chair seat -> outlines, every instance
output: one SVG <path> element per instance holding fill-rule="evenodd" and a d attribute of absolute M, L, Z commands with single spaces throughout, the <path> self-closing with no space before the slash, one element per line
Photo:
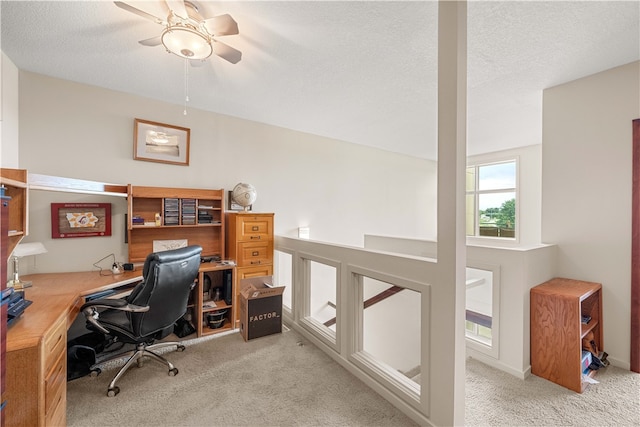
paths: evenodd
<path fill-rule="evenodd" d="M 132 344 L 143 343 L 150 343 L 164 338 L 170 334 L 173 330 L 173 324 L 168 327 L 160 328 L 153 333 L 138 337 L 130 330 L 131 324 L 127 313 L 122 311 L 114 310 L 106 310 L 101 312 L 99 318 L 100 323 L 110 331 L 110 335 L 117 337 L 119 341 Z"/>

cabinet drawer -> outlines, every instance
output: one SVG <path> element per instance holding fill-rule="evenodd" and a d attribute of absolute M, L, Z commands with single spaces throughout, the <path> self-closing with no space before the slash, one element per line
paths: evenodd
<path fill-rule="evenodd" d="M 263 217 L 254 216 L 250 217 L 245 217 L 240 219 L 238 223 L 238 241 L 265 241 L 270 239 L 272 235 L 272 229 L 273 221 L 272 217 Z"/>
<path fill-rule="evenodd" d="M 273 274 L 273 266 L 270 264 L 266 264 L 259 266 L 248 267 L 242 268 L 236 268 L 238 281 L 248 278 L 255 277 L 269 276 Z M 238 296 L 239 294 L 240 288 L 238 285 Z M 240 301 L 239 296 L 237 301 Z"/>
<path fill-rule="evenodd" d="M 45 426 L 66 426 L 66 386 L 65 388 L 65 393 L 61 393 L 59 399 L 56 399 L 56 403 L 52 406 L 50 411 L 46 412 L 45 417 Z"/>
<path fill-rule="evenodd" d="M 45 372 L 49 372 L 62 354 L 65 353 L 66 347 L 66 337 L 67 325 L 66 323 L 67 317 L 62 315 L 60 318 L 48 332 L 44 339 L 43 357 L 45 358 Z"/>
<path fill-rule="evenodd" d="M 238 259 L 236 260 L 238 267 L 255 266 L 265 264 L 271 264 L 273 261 L 273 241 L 262 241 L 260 242 L 244 242 L 238 243 Z"/>
<path fill-rule="evenodd" d="M 50 372 L 48 372 L 45 382 L 45 413 L 48 414 L 55 411 L 53 410 L 61 403 L 63 399 L 66 399 L 66 359 L 65 354 L 61 354 L 59 358 L 57 359 Z"/>

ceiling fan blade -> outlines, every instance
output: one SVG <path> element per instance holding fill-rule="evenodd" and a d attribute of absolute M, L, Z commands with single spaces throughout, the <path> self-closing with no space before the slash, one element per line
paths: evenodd
<path fill-rule="evenodd" d="M 193 3 L 187 0 L 185 0 L 184 3 L 185 8 L 187 13 L 190 18 L 197 22 L 200 22 L 204 20 L 203 16 L 199 13 L 198 7 Z"/>
<path fill-rule="evenodd" d="M 224 59 L 233 64 L 238 63 L 241 59 L 242 55 L 241 51 L 238 50 L 230 46 L 216 40 L 214 40 L 213 48 L 216 55 Z"/>
<path fill-rule="evenodd" d="M 162 43 L 161 38 L 161 36 L 158 36 L 147 39 L 141 40 L 138 42 L 142 45 L 147 46 L 157 46 L 161 44 Z"/>
<path fill-rule="evenodd" d="M 148 19 L 158 24 L 164 25 L 166 24 L 164 20 L 153 15 L 136 8 L 128 4 L 121 1 L 114 1 L 115 5 L 127 11 L 131 12 L 140 16 L 146 19 Z"/>
<path fill-rule="evenodd" d="M 189 17 L 189 16 L 183 0 L 165 0 L 168 7 L 178 16 L 184 19 L 190 18 Z"/>
<path fill-rule="evenodd" d="M 211 34 L 215 36 L 234 35 L 239 34 L 237 22 L 228 14 L 224 14 L 207 19 L 203 21 L 206 29 Z"/>

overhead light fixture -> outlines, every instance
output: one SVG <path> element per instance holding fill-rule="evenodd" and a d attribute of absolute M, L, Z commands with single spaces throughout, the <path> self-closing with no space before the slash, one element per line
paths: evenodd
<path fill-rule="evenodd" d="M 186 0 L 166 1 L 169 8 L 169 13 L 166 20 L 160 18 L 121 1 L 114 1 L 115 5 L 123 9 L 136 14 L 165 27 L 160 35 L 147 39 L 138 42 L 145 46 L 158 46 L 162 44 L 167 52 L 184 59 L 185 66 L 184 75 L 184 115 L 187 115 L 187 104 L 189 100 L 189 79 L 188 64 L 195 65 L 214 54 L 233 64 L 241 61 L 242 53 L 238 50 L 219 41 L 218 37 L 239 34 L 237 22 L 228 13 L 204 19 L 200 14 L 196 5 L 190 1 Z M 164 143 L 164 141 L 153 141 L 157 143 Z M 215 52 L 213 47 L 215 42 Z"/>
<path fill-rule="evenodd" d="M 210 36 L 187 26 L 176 25 L 174 26 L 169 26 L 162 32 L 161 40 L 167 51 L 185 59 L 205 59 L 212 55 L 213 51 L 212 44 Z"/>
<path fill-rule="evenodd" d="M 237 22 L 228 14 L 220 15 L 205 19 L 200 14 L 197 7 L 193 2 L 186 0 L 166 1 L 169 8 L 169 13 L 166 19 L 160 18 L 121 1 L 114 2 L 118 7 L 140 16 L 164 27 L 160 35 L 147 39 L 138 42 L 145 46 L 157 46 L 162 44 L 168 52 L 185 59 L 194 60 L 203 60 L 213 55 L 218 56 L 231 63 L 235 64 L 241 60 L 242 52 L 220 41 L 219 37 L 239 34 Z"/>

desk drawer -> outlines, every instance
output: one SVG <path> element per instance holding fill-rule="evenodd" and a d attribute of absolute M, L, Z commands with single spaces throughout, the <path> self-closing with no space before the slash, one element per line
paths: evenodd
<path fill-rule="evenodd" d="M 65 353 L 66 347 L 67 316 L 61 316 L 58 321 L 56 321 L 54 325 L 48 332 L 44 339 L 43 355 L 45 362 L 44 364 L 45 368 L 45 372 L 50 372 L 52 368 L 59 358 Z"/>
<path fill-rule="evenodd" d="M 265 264 L 271 264 L 273 261 L 273 241 L 259 241 L 257 242 L 246 242 L 238 243 L 237 265 L 241 267 L 250 266 L 255 266 Z"/>
<path fill-rule="evenodd" d="M 45 381 L 45 413 L 49 413 L 59 404 L 63 397 L 66 397 L 66 359 L 65 354 L 61 354 L 59 358 L 57 359 L 50 372 L 48 372 Z"/>

